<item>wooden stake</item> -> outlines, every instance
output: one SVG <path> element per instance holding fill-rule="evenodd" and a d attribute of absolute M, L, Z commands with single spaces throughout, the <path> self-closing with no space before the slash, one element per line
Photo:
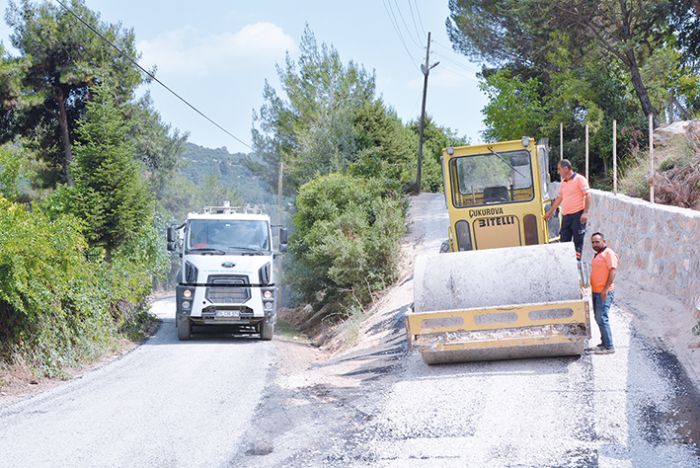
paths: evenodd
<path fill-rule="evenodd" d="M 585 125 L 585 176 L 588 181 L 589 178 L 589 129 L 588 125 Z"/>
<path fill-rule="evenodd" d="M 650 169 L 649 180 L 649 190 L 650 202 L 654 204 L 654 184 L 653 179 L 655 174 L 654 163 L 654 144 L 653 129 L 654 131 L 653 122 L 653 115 L 651 112 L 648 117 L 649 121 L 649 160 L 650 164 L 649 171 Z"/>
<path fill-rule="evenodd" d="M 564 158 L 563 143 L 563 122 L 560 122 L 560 160 L 563 160 Z"/>
<path fill-rule="evenodd" d="M 616 146 L 617 136 L 616 120 L 613 120 L 613 192 L 616 196 L 617 192 L 617 150 Z"/>

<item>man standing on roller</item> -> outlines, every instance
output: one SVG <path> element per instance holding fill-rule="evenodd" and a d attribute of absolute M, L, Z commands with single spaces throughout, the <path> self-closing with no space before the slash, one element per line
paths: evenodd
<path fill-rule="evenodd" d="M 558 164 L 557 169 L 561 179 L 559 194 L 550 208 L 544 216 L 547 221 L 561 204 L 563 217 L 560 232 L 560 242 L 568 242 L 573 239 L 577 257 L 580 262 L 583 243 L 586 231 L 586 224 L 591 203 L 591 196 L 588 182 L 585 177 L 573 171 L 570 161 L 563 158 Z"/>

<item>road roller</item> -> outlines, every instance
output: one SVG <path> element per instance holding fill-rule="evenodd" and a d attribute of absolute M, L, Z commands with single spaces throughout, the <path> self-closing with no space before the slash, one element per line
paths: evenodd
<path fill-rule="evenodd" d="M 450 221 L 446 243 L 441 251 L 416 258 L 414 273 L 414 305 L 405 318 L 410 347 L 419 351 L 427 364 L 558 356 L 581 356 L 590 337 L 590 301 L 573 243 L 559 243 L 560 213 L 545 221 L 544 215 L 557 195 L 557 184 L 551 182 L 549 174 L 549 153 L 546 141 L 535 143 L 533 138 L 461 147 L 448 147 L 443 151 L 442 162 L 444 193 Z"/>

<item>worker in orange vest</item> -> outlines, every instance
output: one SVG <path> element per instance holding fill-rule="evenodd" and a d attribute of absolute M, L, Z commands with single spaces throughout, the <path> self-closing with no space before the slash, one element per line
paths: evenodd
<path fill-rule="evenodd" d="M 618 256 L 613 250 L 609 248 L 602 233 L 596 232 L 591 237 L 593 250 L 596 252 L 592 260 L 591 267 L 590 281 L 595 319 L 599 327 L 602 341 L 593 351 L 599 354 L 610 354 L 615 352 L 609 321 L 609 311 L 613 302 L 615 293 L 615 286 L 614 282 L 616 275 L 618 263 Z"/>
<path fill-rule="evenodd" d="M 580 262 L 589 209 L 591 204 L 591 197 L 589 185 L 587 179 L 574 171 L 569 160 L 564 159 L 559 162 L 557 167 L 561 180 L 559 194 L 543 218 L 547 221 L 561 204 L 563 216 L 560 231 L 560 242 L 568 242 L 573 239 L 577 258 Z"/>

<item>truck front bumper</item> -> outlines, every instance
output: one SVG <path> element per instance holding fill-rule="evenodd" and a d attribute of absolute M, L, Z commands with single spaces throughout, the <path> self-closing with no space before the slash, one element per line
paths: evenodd
<path fill-rule="evenodd" d="M 188 320 L 195 324 L 200 325 L 218 324 L 223 325 L 227 324 L 234 325 L 257 325 L 263 322 L 273 325 L 276 321 L 277 303 L 277 287 L 260 287 L 261 297 L 251 308 L 251 301 L 244 304 L 221 304 L 211 303 L 198 310 L 194 305 L 194 299 L 197 287 L 184 285 L 177 285 L 176 290 L 176 320 Z M 266 291 L 269 296 L 265 297 Z"/>

